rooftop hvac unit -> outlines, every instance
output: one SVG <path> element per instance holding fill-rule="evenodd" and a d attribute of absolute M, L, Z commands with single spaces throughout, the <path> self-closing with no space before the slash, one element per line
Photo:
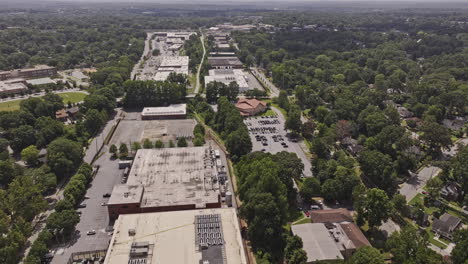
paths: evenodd
<path fill-rule="evenodd" d="M 145 248 L 149 247 L 149 242 L 145 241 L 146 242 L 133 242 L 131 246 L 133 248 Z"/>
<path fill-rule="evenodd" d="M 147 256 L 148 254 L 148 248 L 131 248 L 130 251 L 130 256 L 133 257 L 140 257 Z"/>

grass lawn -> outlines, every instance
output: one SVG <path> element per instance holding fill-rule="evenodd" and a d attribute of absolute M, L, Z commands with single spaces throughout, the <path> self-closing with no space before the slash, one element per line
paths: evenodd
<path fill-rule="evenodd" d="M 275 116 L 277 115 L 276 112 L 275 113 L 272 109 L 268 109 L 267 111 L 257 116 Z"/>
<path fill-rule="evenodd" d="M 311 219 L 306 217 L 304 217 L 304 218 L 298 221 L 293 223 L 293 225 L 303 224 L 307 223 L 311 223 Z"/>
<path fill-rule="evenodd" d="M 67 92 L 65 93 L 61 93 L 57 94 L 63 99 L 64 104 L 66 104 L 70 101 L 71 103 L 75 103 L 83 101 L 83 100 L 86 95 L 87 94 L 75 92 Z M 18 99 L 18 100 L 0 103 L 0 111 L 12 111 L 19 110 L 21 101 L 26 100 L 24 99 Z"/>
<path fill-rule="evenodd" d="M 424 199 L 424 198 L 423 194 L 419 193 L 416 196 L 411 199 L 408 203 L 410 205 L 414 205 L 418 203 L 419 202 L 423 203 Z"/>
<path fill-rule="evenodd" d="M 425 229 L 425 230 L 428 235 L 429 239 L 430 242 L 436 246 L 443 249 L 447 248 L 447 245 L 435 239 L 434 238 L 434 233 L 430 230 L 432 229 L 431 226 Z"/>
<path fill-rule="evenodd" d="M 62 97 L 64 103 L 66 104 L 70 101 L 71 103 L 75 103 L 83 101 L 87 94 L 75 92 L 67 92 L 63 93 L 58 93 L 59 96 Z"/>
<path fill-rule="evenodd" d="M 13 101 L 0 103 L 0 111 L 14 111 L 19 109 L 20 107 L 20 102 L 23 100 L 17 100 Z"/>

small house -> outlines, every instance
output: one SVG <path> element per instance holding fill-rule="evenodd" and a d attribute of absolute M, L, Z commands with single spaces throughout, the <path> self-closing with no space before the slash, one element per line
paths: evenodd
<path fill-rule="evenodd" d="M 433 223 L 432 230 L 435 233 L 444 238 L 451 240 L 453 239 L 453 233 L 460 227 L 461 223 L 461 219 L 452 215 L 445 213 L 439 218 L 441 219 L 435 219 Z"/>
<path fill-rule="evenodd" d="M 448 200 L 454 201 L 458 200 L 461 195 L 461 186 L 454 182 L 449 182 L 441 189 L 440 193 L 442 197 Z"/>

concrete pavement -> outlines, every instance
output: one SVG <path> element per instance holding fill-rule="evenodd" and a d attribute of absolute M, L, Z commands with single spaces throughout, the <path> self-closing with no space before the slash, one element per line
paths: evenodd
<path fill-rule="evenodd" d="M 408 202 L 413 198 L 419 193 L 422 192 L 423 187 L 426 185 L 427 181 L 433 177 L 437 176 L 441 171 L 441 169 L 437 167 L 433 166 L 427 166 L 423 168 L 416 174 L 416 175 L 410 178 L 407 182 L 402 185 L 401 184 L 400 193 L 406 197 L 406 199 Z"/>

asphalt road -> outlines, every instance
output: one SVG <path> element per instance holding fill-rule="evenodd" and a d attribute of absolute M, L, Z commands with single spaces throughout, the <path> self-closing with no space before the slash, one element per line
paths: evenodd
<path fill-rule="evenodd" d="M 206 51 L 204 43 L 204 36 L 202 31 L 201 33 L 200 40 L 202 44 L 203 51 L 203 55 L 200 63 L 197 70 L 196 82 L 196 86 L 194 92 L 195 94 L 199 93 L 200 87 L 200 74 L 203 63 L 206 53 Z"/>
<path fill-rule="evenodd" d="M 89 198 L 82 202 L 86 204 L 86 208 L 78 209 L 82 214 L 79 222 L 76 227 L 76 231 L 74 239 L 65 245 L 55 248 L 56 254 L 52 260 L 52 264 L 61 264 L 66 263 L 73 252 L 89 251 L 102 249 L 106 249 L 111 238 L 111 234 L 105 232 L 106 227 L 109 226 L 109 221 L 107 207 L 100 204 L 103 202 L 107 202 L 109 198 L 102 198 L 103 194 L 112 192 L 113 186 L 120 183 L 122 170 L 118 170 L 118 160 L 111 160 L 106 146 L 104 153 L 94 164 L 101 166 L 86 194 Z M 91 230 L 95 230 L 97 234 L 88 236 L 86 233 Z"/>
<path fill-rule="evenodd" d="M 270 91 L 270 95 L 271 97 L 275 97 L 279 96 L 280 89 L 275 86 L 258 68 L 253 67 L 249 68 L 251 69 L 252 74 L 256 76 L 258 78 L 265 84 Z"/>

